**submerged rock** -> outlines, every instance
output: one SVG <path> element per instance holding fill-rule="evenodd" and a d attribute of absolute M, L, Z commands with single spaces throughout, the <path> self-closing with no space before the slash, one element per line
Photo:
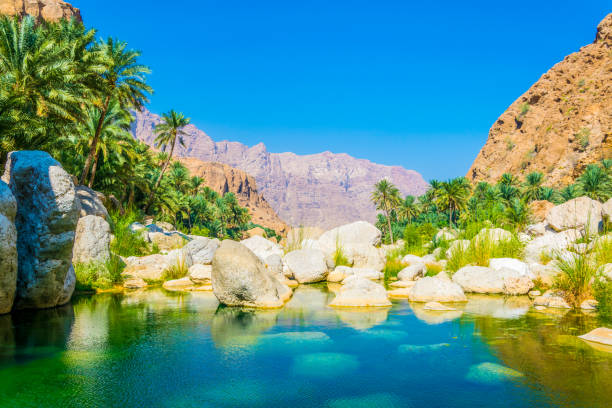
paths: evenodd
<path fill-rule="evenodd" d="M 8 313 L 12 308 L 16 290 L 18 265 L 17 244 L 17 231 L 14 223 L 17 210 L 17 204 L 15 199 L 9 188 L 4 182 L 0 181 L 0 314 Z"/>
<path fill-rule="evenodd" d="M 428 302 L 424 305 L 423 309 L 425 310 L 440 311 L 453 311 L 457 310 L 457 309 L 440 304 L 442 303 L 436 302 Z"/>
<path fill-rule="evenodd" d="M 580 338 L 587 341 L 602 344 L 609 346 L 612 346 L 612 329 L 602 327 L 593 330 L 585 335 L 577 336 Z"/>
<path fill-rule="evenodd" d="M 7 182 L 17 202 L 17 212 L 15 223 L 17 232 L 18 274 L 16 296 L 14 307 L 18 309 L 35 308 L 46 308 L 58 306 L 65 295 L 65 283 L 71 263 L 73 244 L 80 208 L 72 178 L 48 153 L 37 151 L 10 152 L 6 165 L 3 180 Z"/>
<path fill-rule="evenodd" d="M 466 376 L 466 380 L 485 385 L 498 385 L 504 383 L 504 382 L 518 379 L 524 376 L 522 373 L 507 367 L 494 363 L 489 362 L 485 362 L 480 364 L 471 366 Z"/>
<path fill-rule="evenodd" d="M 341 307 L 373 307 L 392 306 L 387 296 L 387 293 L 383 286 L 361 277 L 353 276 L 350 280 L 342 286 L 339 293 L 330 304 L 330 306 Z"/>
<path fill-rule="evenodd" d="M 213 258 L 212 281 L 213 291 L 218 300 L 222 303 L 229 306 L 242 306 L 268 308 L 275 308 L 282 307 L 284 303 L 291 295 L 291 289 L 286 286 L 270 275 L 261 260 L 249 249 L 237 242 L 229 240 L 224 240 L 215 254 Z"/>
<path fill-rule="evenodd" d="M 330 401 L 327 406 L 330 408 L 399 408 L 409 406 L 397 396 L 393 394 L 383 393 L 378 393 L 362 396 L 355 396 L 335 399 Z"/>
<path fill-rule="evenodd" d="M 294 375 L 326 379 L 336 379 L 342 376 L 350 375 L 357 371 L 360 365 L 358 359 L 352 355 L 341 353 L 312 353 L 301 355 L 295 357 L 292 370 Z"/>

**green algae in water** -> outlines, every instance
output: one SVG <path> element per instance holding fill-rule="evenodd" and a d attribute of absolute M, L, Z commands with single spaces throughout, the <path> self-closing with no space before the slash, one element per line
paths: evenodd
<path fill-rule="evenodd" d="M 294 361 L 293 370 L 294 375 L 316 378 L 336 378 L 343 375 L 351 374 L 359 368 L 359 361 L 355 356 L 342 353 L 313 353 L 304 355 L 297 356 Z"/>
<path fill-rule="evenodd" d="M 510 368 L 494 363 L 487 362 L 471 366 L 466 376 L 466 380 L 476 383 L 487 385 L 497 385 L 512 380 L 523 377 L 523 374 Z"/>

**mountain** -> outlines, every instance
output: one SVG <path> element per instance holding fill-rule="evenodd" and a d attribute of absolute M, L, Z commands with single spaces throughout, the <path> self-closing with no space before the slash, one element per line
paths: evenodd
<path fill-rule="evenodd" d="M 510 106 L 491 127 L 488 139 L 466 176 L 471 180 L 495 182 L 504 172 L 523 175 L 537 170 L 545 174 L 547 184 L 556 185 L 568 184 L 581 174 L 586 165 L 612 156 L 612 14 L 608 14 L 598 26 L 595 41 L 566 57 L 547 72 L 525 93 Z"/>
<path fill-rule="evenodd" d="M 194 157 L 207 162 L 220 162 L 242 170 L 254 177 L 265 198 L 282 219 L 292 226 L 313 226 L 328 228 L 358 220 L 375 221 L 376 211 L 370 200 L 370 195 L 374 184 L 381 179 L 387 178 L 397 185 L 403 194 L 419 195 L 427 191 L 428 185 L 419 173 L 396 166 L 387 166 L 374 163 L 367 160 L 354 158 L 346 154 L 336 154 L 329 152 L 307 155 L 299 155 L 292 153 L 269 153 L 263 143 L 250 147 L 240 143 L 225 141 L 215 142 L 205 133 L 192 125 L 185 127 L 185 147 L 178 147 L 178 157 Z M 160 117 L 148 111 L 135 112 L 135 121 L 132 127 L 133 135 L 138 139 L 153 146 L 155 124 L 160 123 Z"/>
<path fill-rule="evenodd" d="M 288 226 L 281 220 L 258 190 L 256 182 L 253 177 L 243 171 L 222 163 L 204 162 L 195 158 L 183 158 L 179 160 L 186 166 L 192 176 L 197 176 L 201 177 L 205 180 L 205 184 L 218 193 L 223 194 L 230 192 L 235 194 L 240 205 L 247 208 L 252 218 L 253 223 L 272 229 L 283 235 L 288 232 Z"/>
<path fill-rule="evenodd" d="M 0 0 L 0 14 L 13 16 L 17 15 L 21 17 L 26 15 L 30 15 L 34 17 L 38 20 L 53 21 L 57 21 L 63 18 L 75 18 L 79 21 L 82 21 L 80 11 L 71 5 L 61 0 Z"/>

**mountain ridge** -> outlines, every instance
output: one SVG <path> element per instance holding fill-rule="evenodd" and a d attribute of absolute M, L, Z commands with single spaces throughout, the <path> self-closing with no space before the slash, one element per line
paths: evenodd
<path fill-rule="evenodd" d="M 398 166 L 386 166 L 363 159 L 354 158 L 346 153 L 333 153 L 328 151 L 306 155 L 299 155 L 292 152 L 270 153 L 263 142 L 250 147 L 239 142 L 227 141 L 214 141 L 203 131 L 192 124 L 184 128 L 185 147 L 177 147 L 176 154 L 180 157 L 194 157 L 207 162 L 220 162 L 242 170 L 254 177 L 265 198 L 280 217 L 292 226 L 304 225 L 328 228 L 358 220 L 375 221 L 376 211 L 369 197 L 375 183 L 385 177 L 395 183 L 403 194 L 419 195 L 427 191 L 428 185 L 418 172 Z M 134 112 L 135 120 L 131 128 L 134 137 L 152 146 L 154 142 L 154 127 L 162 119 L 148 110 Z"/>

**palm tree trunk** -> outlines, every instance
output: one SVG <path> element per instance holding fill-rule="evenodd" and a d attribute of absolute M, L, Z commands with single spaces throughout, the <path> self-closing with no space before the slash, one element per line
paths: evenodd
<path fill-rule="evenodd" d="M 391 243 L 393 246 L 394 242 L 393 235 L 391 224 L 390 215 L 389 211 L 386 211 L 387 215 L 388 228 L 390 236 Z"/>
<path fill-rule="evenodd" d="M 164 174 L 171 160 L 175 146 L 176 139 L 176 135 L 171 145 L 171 149 L 168 158 L 165 162 L 163 166 L 159 176 L 153 188 L 152 189 L 148 199 L 148 202 L 145 208 L 145 213 L 147 212 L 152 203 L 154 196 L 155 193 L 160 184 Z"/>
<path fill-rule="evenodd" d="M 91 175 L 88 185 L 89 188 L 92 188 L 94 181 L 97 169 L 99 158 L 99 154 L 98 152 L 95 156 L 92 168 Z"/>
<path fill-rule="evenodd" d="M 451 204 L 449 207 L 449 227 L 451 228 L 453 227 L 452 220 L 453 211 L 453 207 Z"/>
<path fill-rule="evenodd" d="M 100 116 L 90 151 L 86 159 L 83 170 L 81 175 L 79 184 L 82 185 L 84 184 L 89 172 L 89 169 L 96 153 L 102 126 L 104 122 L 107 112 L 110 101 L 110 95 L 106 98 L 103 109 Z"/>

